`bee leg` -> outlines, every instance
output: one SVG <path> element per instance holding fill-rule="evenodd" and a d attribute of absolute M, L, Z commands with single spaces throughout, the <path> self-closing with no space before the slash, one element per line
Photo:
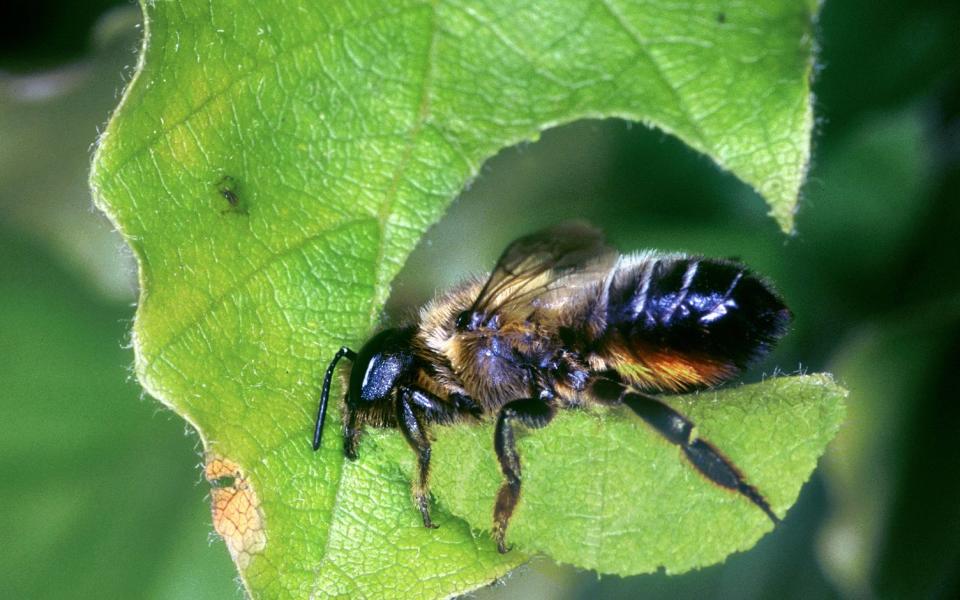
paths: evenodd
<path fill-rule="evenodd" d="M 358 412 L 347 408 L 345 415 L 344 432 L 344 453 L 347 458 L 351 460 L 355 460 L 359 457 L 357 451 L 363 432 L 363 426 Z M 344 406 L 346 406 L 346 400 L 344 400 Z"/>
<path fill-rule="evenodd" d="M 516 421 L 529 428 L 542 428 L 552 420 L 556 412 L 556 407 L 546 398 L 532 398 L 512 401 L 503 406 L 498 416 L 495 431 L 494 447 L 505 481 L 499 489 L 494 510 L 493 535 L 500 553 L 506 553 L 509 549 L 505 543 L 505 536 L 509 521 L 518 501 L 521 487 L 521 468 L 519 456 L 516 449 L 513 423 Z"/>
<path fill-rule="evenodd" d="M 466 412 L 475 418 L 480 419 L 483 414 L 483 410 L 473 399 L 468 396 L 463 394 L 455 393 L 450 396 L 455 408 L 460 411 Z"/>
<path fill-rule="evenodd" d="M 748 483 L 740 470 L 710 442 L 695 435 L 694 423 L 655 397 L 627 389 L 618 381 L 607 379 L 597 379 L 591 387 L 591 395 L 599 401 L 609 405 L 624 404 L 668 441 L 680 447 L 693 467 L 706 478 L 717 485 L 743 495 L 765 513 L 775 525 L 781 520 L 773 511 L 764 497 L 756 488 Z"/>
<path fill-rule="evenodd" d="M 424 526 L 428 528 L 436 528 L 430 517 L 429 502 L 429 471 L 431 452 L 431 445 L 425 429 L 413 408 L 412 403 L 419 400 L 418 405 L 425 401 L 429 401 L 429 397 L 421 392 L 404 387 L 399 393 L 396 405 L 398 426 L 407 441 L 417 454 L 418 462 L 418 473 L 413 485 L 413 495 L 415 503 L 421 514 Z"/>

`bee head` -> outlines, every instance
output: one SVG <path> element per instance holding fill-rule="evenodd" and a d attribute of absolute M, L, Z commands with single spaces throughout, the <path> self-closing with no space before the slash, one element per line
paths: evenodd
<path fill-rule="evenodd" d="M 399 380 L 410 371 L 413 363 L 413 356 L 410 345 L 413 329 L 387 329 L 374 336 L 361 348 L 351 369 L 347 402 L 352 409 L 366 408 L 389 399 Z"/>
<path fill-rule="evenodd" d="M 351 459 L 356 458 L 356 449 L 363 423 L 372 420 L 381 424 L 389 421 L 395 409 L 393 402 L 394 392 L 403 377 L 409 377 L 415 362 L 411 344 L 415 329 L 411 327 L 403 329 L 388 329 L 374 336 L 356 354 L 345 345 L 336 353 L 325 374 L 313 439 L 314 451 L 320 449 L 331 383 L 338 361 L 345 357 L 353 362 L 349 378 L 344 416 L 345 436 L 345 453 Z"/>

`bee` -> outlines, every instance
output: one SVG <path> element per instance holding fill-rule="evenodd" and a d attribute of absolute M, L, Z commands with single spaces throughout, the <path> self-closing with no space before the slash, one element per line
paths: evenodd
<path fill-rule="evenodd" d="M 357 352 L 342 346 L 325 372 L 313 439 L 314 451 L 320 447 L 332 377 L 341 358 L 352 360 L 343 410 L 344 453 L 353 460 L 365 426 L 398 428 L 418 458 L 411 494 L 426 527 L 434 527 L 429 511 L 430 426 L 466 421 L 495 421 L 493 446 L 503 477 L 494 505 L 492 533 L 500 552 L 507 552 L 506 531 L 522 490 L 521 461 L 515 442 L 516 428 L 537 429 L 547 426 L 559 410 L 595 405 L 625 407 L 683 453 L 690 465 L 709 481 L 747 499 L 775 523 L 780 521 L 764 497 L 717 447 L 694 433 L 694 423 L 659 399 L 657 394 L 674 394 L 714 386 L 736 377 L 753 361 L 765 355 L 784 334 L 793 316 L 767 282 L 734 261 L 649 251 L 622 255 L 607 245 L 599 231 L 583 223 L 566 223 L 520 238 L 506 248 L 489 277 L 471 278 L 440 294 L 421 309 L 416 322 L 378 332 Z"/>

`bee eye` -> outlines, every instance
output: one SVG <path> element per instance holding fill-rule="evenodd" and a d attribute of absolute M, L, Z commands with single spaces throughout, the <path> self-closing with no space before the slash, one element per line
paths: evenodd
<path fill-rule="evenodd" d="M 462 311 L 457 317 L 455 323 L 457 330 L 462 331 L 468 329 L 471 324 L 472 319 L 471 318 L 472 314 L 471 311 Z"/>

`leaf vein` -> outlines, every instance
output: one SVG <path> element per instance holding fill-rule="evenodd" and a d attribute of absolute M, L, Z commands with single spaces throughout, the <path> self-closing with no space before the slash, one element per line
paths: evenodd
<path fill-rule="evenodd" d="M 213 296 L 205 307 L 198 311 L 196 315 L 158 344 L 154 352 L 149 353 L 147 348 L 142 346 L 144 362 L 148 365 L 162 356 L 185 334 L 199 325 L 204 317 L 210 313 L 216 305 L 223 303 L 226 299 L 234 294 L 249 282 L 275 264 L 297 253 L 328 236 L 353 226 L 368 222 L 370 218 L 361 218 L 341 222 L 333 226 L 306 236 L 279 252 L 273 254 L 270 258 L 243 275 L 235 282 L 220 293 Z"/>
<path fill-rule="evenodd" d="M 700 126 L 699 120 L 695 118 L 687 105 L 686 100 L 677 88 L 673 85 L 659 61 L 649 49 L 649 42 L 642 36 L 638 30 L 629 23 L 620 11 L 613 4 L 613 0 L 599 0 L 600 3 L 635 44 L 654 69 L 655 74 L 675 100 L 677 106 L 682 112 L 686 121 L 691 128 L 701 146 L 702 150 L 708 153 L 720 163 L 721 157 L 712 149 L 712 145 L 708 141 L 708 137 Z"/>

